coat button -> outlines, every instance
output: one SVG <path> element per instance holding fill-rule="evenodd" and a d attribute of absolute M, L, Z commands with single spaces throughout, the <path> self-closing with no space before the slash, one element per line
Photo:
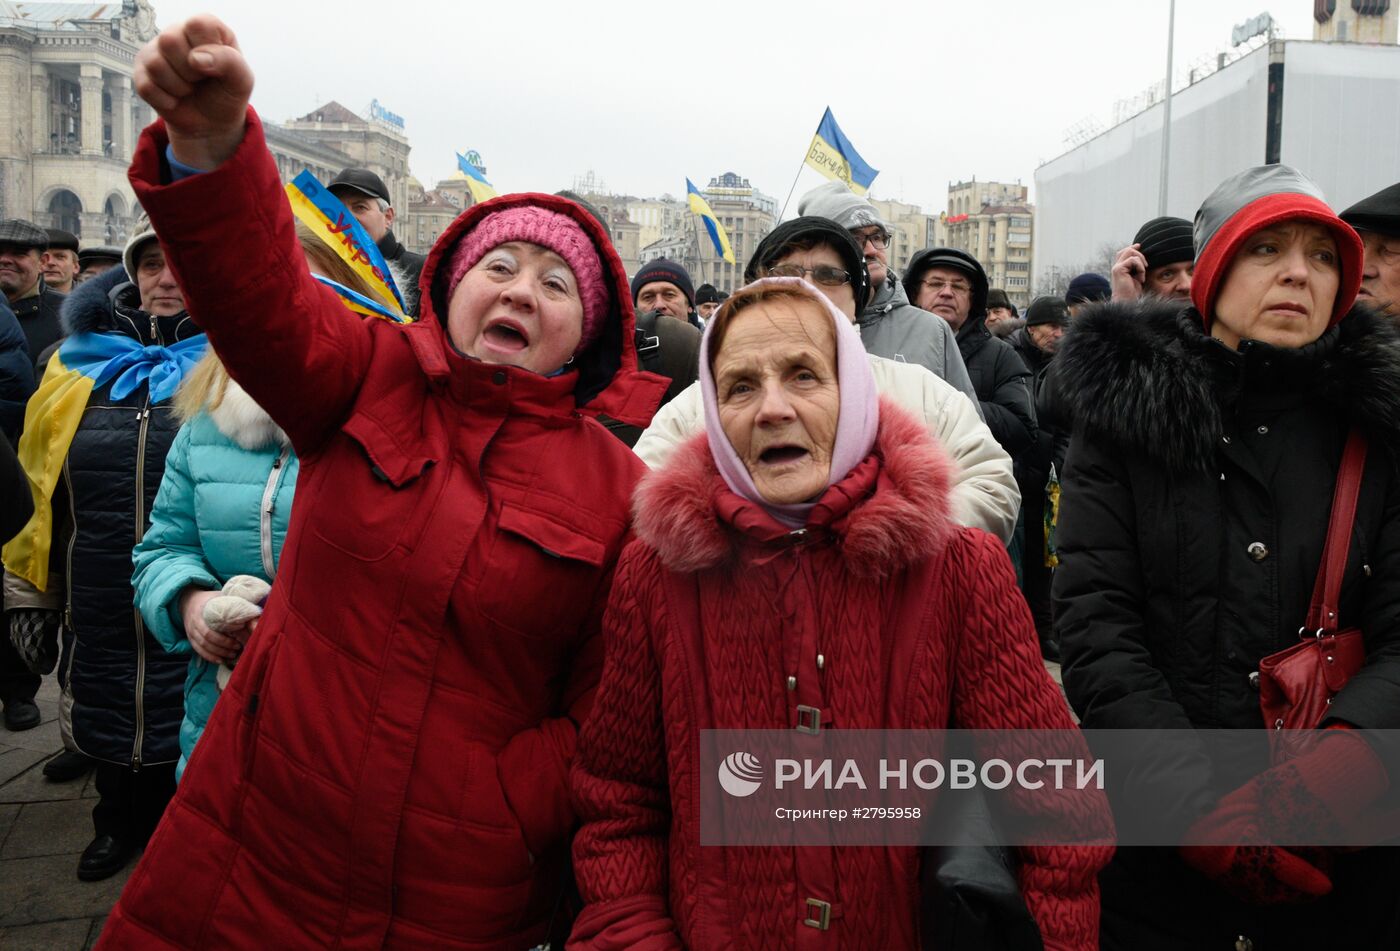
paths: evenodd
<path fill-rule="evenodd" d="M 1269 427 L 1266 425 L 1260 425 L 1257 429 L 1257 433 L 1260 435 L 1267 435 L 1269 432 Z"/>
<path fill-rule="evenodd" d="M 499 370 L 494 373 L 492 378 L 494 383 L 497 385 L 504 385 L 507 379 L 507 375 L 505 371 Z"/>
<path fill-rule="evenodd" d="M 1247 553 L 1251 559 L 1257 562 L 1261 562 L 1269 556 L 1269 550 L 1262 542 L 1253 542 L 1247 548 Z"/>
<path fill-rule="evenodd" d="M 1260 674 L 1257 670 L 1251 672 L 1248 676 L 1248 680 L 1250 687 L 1256 691 L 1260 689 Z"/>
<path fill-rule="evenodd" d="M 1230 436 L 1226 435 L 1221 437 L 1224 444 L 1229 445 L 1232 441 Z"/>

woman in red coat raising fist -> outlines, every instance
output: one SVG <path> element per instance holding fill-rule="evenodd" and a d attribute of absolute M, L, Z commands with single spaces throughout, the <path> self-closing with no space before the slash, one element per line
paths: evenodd
<path fill-rule="evenodd" d="M 253 78 L 229 29 L 203 15 L 163 32 L 138 57 L 135 86 L 163 119 L 145 131 L 129 174 L 197 314 L 229 372 L 288 434 L 302 463 L 296 503 L 274 592 L 153 841 L 104 928 L 103 948 L 332 947 L 526 948 L 545 940 L 564 885 L 572 823 L 567 781 L 579 723 L 588 715 L 601 662 L 600 616 L 628 525 L 628 495 L 644 466 L 591 417 L 646 425 L 667 383 L 637 370 L 631 302 L 623 268 L 596 221 L 568 200 L 539 195 L 511 195 L 469 209 L 443 233 L 421 272 L 421 320 L 409 326 L 346 319 L 338 296 L 310 276 L 258 117 L 247 106 Z"/>

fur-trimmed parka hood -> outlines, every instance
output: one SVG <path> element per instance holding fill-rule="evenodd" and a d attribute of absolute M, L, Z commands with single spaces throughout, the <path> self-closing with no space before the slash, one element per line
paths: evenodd
<path fill-rule="evenodd" d="M 150 315 L 140 310 L 139 292 L 122 267 L 116 266 L 77 286 L 67 297 L 62 306 L 61 319 L 65 334 L 94 333 L 120 333 L 150 344 L 155 342 L 150 331 Z M 187 312 L 172 316 L 156 318 L 156 326 L 162 340 L 167 343 L 193 336 L 201 332 Z"/>
<path fill-rule="evenodd" d="M 879 464 L 862 463 L 848 478 L 830 488 L 814 510 L 810 528 L 821 527 L 836 537 L 853 574 L 880 579 L 941 551 L 956 528 L 951 515 L 950 492 L 955 470 L 945 451 L 918 421 L 888 399 L 880 400 L 880 426 L 873 455 Z M 669 463 L 643 477 L 634 496 L 634 526 L 638 537 L 654 548 L 668 569 L 689 573 L 713 568 L 737 559 L 741 544 L 784 544 L 790 533 L 754 504 L 741 500 L 722 482 L 703 432 L 679 449 Z"/>
<path fill-rule="evenodd" d="M 1363 305 L 1356 305 L 1344 319 L 1306 347 L 1286 349 L 1246 340 L 1236 352 L 1204 333 L 1197 311 L 1157 299 L 1090 307 L 1077 318 L 1054 363 L 1060 391 L 1073 408 L 1076 425 L 1129 451 L 1140 452 L 1175 471 L 1208 470 L 1225 427 L 1225 409 L 1245 387 L 1260 385 L 1302 385 L 1393 453 L 1400 449 L 1400 328 Z"/>

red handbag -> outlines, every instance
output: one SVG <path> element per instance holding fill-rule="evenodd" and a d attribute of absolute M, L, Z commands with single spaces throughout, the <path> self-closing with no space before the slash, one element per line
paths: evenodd
<path fill-rule="evenodd" d="M 1310 730 L 1319 726 L 1337 693 L 1365 663 L 1365 648 L 1360 628 L 1337 629 L 1339 595 L 1347 560 L 1367 449 L 1366 439 L 1355 429 L 1348 437 L 1338 474 L 1322 559 L 1304 628 L 1300 630 L 1301 643 L 1262 658 L 1259 664 L 1260 703 L 1266 725 L 1278 730 Z"/>

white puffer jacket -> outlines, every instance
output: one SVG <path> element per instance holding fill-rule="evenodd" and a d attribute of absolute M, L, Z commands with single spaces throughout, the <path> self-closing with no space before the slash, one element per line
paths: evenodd
<path fill-rule="evenodd" d="M 952 489 L 953 515 L 961 525 L 983 529 L 1008 542 L 1016 524 L 1021 499 L 1012 471 L 1012 459 L 998 444 L 970 399 L 923 366 L 892 361 L 871 355 L 870 359 L 878 391 L 925 421 L 928 430 L 939 440 L 960 468 L 960 478 Z M 633 450 L 651 468 L 660 467 L 680 445 L 704 429 L 702 395 L 697 382 L 661 408 Z"/>

